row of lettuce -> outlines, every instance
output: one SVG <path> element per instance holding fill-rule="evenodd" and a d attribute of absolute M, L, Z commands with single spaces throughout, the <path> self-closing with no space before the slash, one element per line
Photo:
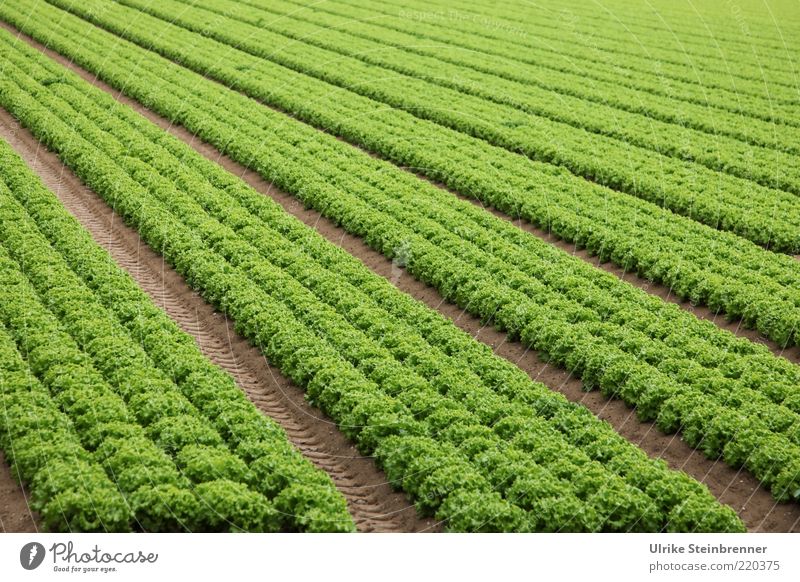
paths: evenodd
<path fill-rule="evenodd" d="M 692 48 L 685 46 L 676 48 L 676 31 L 667 32 L 668 38 L 655 47 L 645 34 L 639 42 L 630 42 L 631 29 L 609 34 L 598 24 L 597 13 L 583 22 L 578 14 L 567 12 L 565 20 L 527 16 L 532 7 L 507 9 L 485 6 L 476 11 L 473 7 L 462 6 L 449 13 L 451 18 L 425 18 L 443 8 L 447 0 L 438 0 L 431 4 L 420 0 L 380 2 L 376 0 L 336 0 L 325 4 L 350 10 L 358 8 L 391 22 L 391 26 L 400 26 L 400 21 L 413 24 L 426 31 L 444 28 L 461 33 L 463 39 L 471 38 L 486 45 L 483 50 L 507 49 L 519 59 L 531 54 L 571 63 L 573 71 L 578 63 L 585 62 L 592 68 L 616 74 L 617 78 L 638 81 L 642 78 L 653 79 L 664 91 L 674 87 L 675 93 L 693 94 L 700 103 L 708 103 L 732 109 L 762 107 L 759 115 L 767 117 L 780 111 L 797 120 L 790 107 L 795 83 L 792 69 L 785 59 L 786 47 L 772 47 L 753 55 L 753 42 L 748 38 L 747 56 L 738 51 L 735 59 L 718 55 L 708 58 L 692 53 Z M 640 18 L 641 10 L 631 11 L 632 20 Z M 245 0 L 251 4 L 266 4 L 267 0 Z M 713 41 L 712 51 L 723 43 Z M 604 13 L 614 21 L 616 15 Z M 725 98 L 729 100 L 728 105 L 719 101 Z M 687 24 L 687 19 L 681 23 L 681 28 Z M 647 53 L 640 53 L 645 46 Z"/>
<path fill-rule="evenodd" d="M 395 289 L 352 257 L 285 213 L 279 206 L 108 96 L 3 33 L 2 55 L 7 66 L 0 87 L 0 102 L 133 226 L 151 247 L 162 254 L 192 286 L 236 321 L 236 327 L 333 419 L 364 453 L 372 455 L 394 483 L 414 500 L 419 510 L 443 520 L 450 529 L 472 531 L 741 531 L 742 524 L 731 509 L 719 504 L 703 485 L 649 457 L 583 408 L 554 393 L 426 307 Z M 298 163 L 291 163 L 291 174 L 315 187 L 320 181 L 298 173 Z M 187 115 L 198 114 L 191 103 L 182 104 Z"/>
<path fill-rule="evenodd" d="M 800 152 L 800 128 L 783 124 L 779 136 L 773 123 L 701 104 L 681 100 L 681 95 L 672 94 L 628 86 L 632 79 L 593 79 L 589 83 L 581 68 L 591 63 L 576 62 L 567 70 L 558 67 L 558 62 L 547 58 L 531 63 L 486 52 L 485 42 L 467 46 L 448 36 L 452 31 L 445 27 L 417 30 L 395 15 L 327 3 L 308 8 L 292 0 L 277 0 L 265 3 L 252 0 L 248 3 L 215 2 L 202 5 L 214 11 L 224 7 L 226 15 L 273 31 L 292 36 L 302 34 L 302 41 L 338 51 L 340 44 L 365 51 L 379 48 L 379 55 L 363 54 L 354 55 L 391 68 L 465 91 L 483 95 L 476 84 L 491 78 L 490 85 L 513 88 L 516 97 L 520 97 L 519 87 L 523 87 L 535 95 L 547 95 L 549 99 L 565 99 L 565 103 L 576 104 L 569 96 L 614 108 L 612 118 L 622 112 L 639 113 L 658 121 L 676 124 L 711 134 L 731 137 L 747 143 L 791 153 Z M 430 76 L 427 66 L 437 71 L 458 71 L 446 78 Z M 524 58 L 534 52 L 530 51 L 517 54 Z M 445 70 L 442 63 L 453 65 Z"/>
<path fill-rule="evenodd" d="M 718 232 L 634 198 L 584 182 L 553 166 L 533 163 L 500 149 L 487 150 L 460 134 L 436 135 L 442 128 L 418 119 L 410 128 L 397 120 L 402 112 L 375 111 L 371 106 L 354 115 L 351 106 L 341 105 L 338 92 L 318 91 L 298 77 L 300 84 L 283 85 L 252 70 L 241 71 L 196 45 L 186 64 L 200 60 L 217 62 L 216 76 L 235 88 L 274 104 L 392 158 L 512 216 L 521 217 L 625 269 L 669 287 L 679 297 L 703 305 L 755 329 L 782 346 L 796 345 L 800 333 L 800 264 L 790 257 L 770 253 L 734 235 Z M 382 164 L 340 142 L 264 108 L 236 92 L 220 91 L 219 86 L 98 28 L 87 28 L 85 21 L 45 4 L 27 11 L 6 3 L 0 7 L 0 14 L 15 25 L 147 104 L 155 100 L 144 86 L 116 77 L 115 70 L 138 69 L 158 86 L 170 85 L 185 94 L 185 102 L 235 128 L 250 119 L 260 119 L 259 124 L 248 124 L 230 140 L 217 134 L 204 137 L 224 150 L 232 143 L 247 143 L 249 135 L 261 141 L 277 130 L 325 145 L 348 162 L 367 184 L 389 191 L 401 188 L 448 206 L 475 212 L 449 195 L 388 164 Z M 517 229 L 493 220 L 493 234 L 508 240 L 519 240 Z M 173 119 L 185 109 L 162 105 L 159 112 Z M 190 117 L 185 122 L 193 132 L 209 131 Z M 239 160 L 248 164 L 255 151 L 240 149 Z M 157 43 L 170 43 L 168 35 L 152 39 Z M 108 46 L 115 46 L 115 54 L 107 57 Z M 201 87 L 206 98 L 195 93 Z M 534 244 L 527 236 L 524 244 Z"/>
<path fill-rule="evenodd" d="M 261 415 L 228 375 L 208 361 L 188 337 L 122 272 L 39 181 L 5 142 L 0 143 L 0 354 L 1 400 L 0 443 L 17 476 L 29 484 L 33 509 L 40 512 L 45 528 L 58 531 L 241 531 L 351 531 L 354 526 L 344 500 L 326 474 L 312 466 L 289 442 L 279 426 Z"/>
<path fill-rule="evenodd" d="M 800 369 L 757 344 L 737 338 L 548 245 L 467 202 L 458 201 L 436 187 L 422 193 L 419 180 L 315 130 L 232 93 L 221 93 L 219 86 L 134 47 L 117 44 L 112 55 L 98 47 L 95 52 L 54 41 L 49 42 L 81 64 L 91 64 L 102 54 L 102 67 L 89 67 L 111 84 L 176 123 L 182 125 L 343 226 L 389 257 L 401 258 L 411 275 L 436 287 L 444 297 L 500 327 L 578 375 L 588 387 L 598 387 L 636 407 L 641 418 L 655 420 L 664 431 L 681 430 L 685 440 L 712 458 L 724 457 L 733 467 L 746 466 L 781 500 L 799 496 L 800 475 Z M 3 104 L 30 124 L 36 119 L 22 114 L 29 97 L 8 92 Z M 52 83 L 52 66 L 38 76 L 56 93 L 68 92 L 70 82 Z M 19 72 L 31 68 L 27 59 L 11 53 L 6 61 L 18 62 Z M 34 82 L 28 94 L 41 92 Z"/>
<path fill-rule="evenodd" d="M 47 0 L 110 31 L 223 82 L 239 86 L 250 95 L 283 108 L 302 119 L 372 150 L 375 145 L 369 137 L 377 131 L 416 141 L 422 132 L 428 140 L 454 141 L 480 151 L 483 160 L 502 152 L 519 177 L 531 172 L 529 159 L 564 167 L 576 176 L 572 184 L 597 196 L 602 190 L 578 176 L 628 194 L 616 194 L 620 204 L 632 195 L 714 227 L 729 230 L 770 248 L 794 254 L 800 252 L 800 207 L 793 192 L 800 193 L 800 172 L 793 163 L 793 155 L 655 122 L 640 115 L 608 112 L 579 99 L 571 105 L 551 96 L 538 96 L 528 87 L 503 86 L 499 80 L 462 78 L 469 73 L 445 64 L 438 69 L 428 63 L 419 67 L 415 72 L 446 81 L 433 82 L 397 72 L 364 61 L 385 61 L 384 51 L 349 49 L 346 41 L 333 42 L 334 52 L 227 17 L 230 7 L 220 3 L 218 13 L 173 1 L 125 0 L 129 7 L 107 0 Z M 428 168 L 382 145 L 375 152 L 404 165 Z M 278 94 L 275 85 L 314 101 L 295 104 Z M 323 116 L 332 114 L 327 102 L 335 98 L 339 110 L 333 124 Z M 471 86 L 476 96 L 440 83 Z M 415 57 L 403 57 L 398 61 L 410 66 Z M 758 182 L 782 188 L 786 191 L 761 186 Z M 253 23 L 265 17 L 255 14 Z"/>

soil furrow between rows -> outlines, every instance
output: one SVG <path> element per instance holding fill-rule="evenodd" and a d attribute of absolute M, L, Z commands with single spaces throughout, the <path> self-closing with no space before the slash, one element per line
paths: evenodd
<path fill-rule="evenodd" d="M 13 472 L 7 463 L 4 454 L 0 450 L 0 533 L 26 533 L 38 531 L 38 516 L 30 509 L 27 498 L 27 493 L 14 477 Z"/>

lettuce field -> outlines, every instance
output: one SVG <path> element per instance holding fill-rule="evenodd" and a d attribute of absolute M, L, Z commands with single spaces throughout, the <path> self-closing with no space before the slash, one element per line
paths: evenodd
<path fill-rule="evenodd" d="M 1 0 L 0 13 L 0 523 L 4 531 L 289 532 L 800 532 L 800 12 L 788 0 L 687 2 L 452 0 Z"/>

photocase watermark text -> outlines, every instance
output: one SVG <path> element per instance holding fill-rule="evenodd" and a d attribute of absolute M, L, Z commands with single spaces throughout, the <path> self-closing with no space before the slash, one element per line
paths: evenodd
<path fill-rule="evenodd" d="M 88 551 L 75 551 L 73 542 L 63 543 L 59 542 L 54 544 L 48 549 L 54 564 L 138 564 L 155 563 L 160 555 L 156 553 L 146 553 L 140 550 L 133 552 L 105 552 L 97 544 Z"/>

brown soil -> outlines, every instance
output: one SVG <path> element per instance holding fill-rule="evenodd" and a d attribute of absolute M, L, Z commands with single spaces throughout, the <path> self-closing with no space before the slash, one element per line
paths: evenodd
<path fill-rule="evenodd" d="M 662 458 L 673 468 L 682 470 L 705 484 L 718 499 L 734 508 L 747 525 L 749 531 L 766 532 L 800 531 L 800 504 L 777 503 L 752 475 L 744 471 L 732 469 L 721 461 L 713 461 L 687 446 L 678 435 L 664 435 L 653 424 L 639 421 L 634 412 L 621 401 L 607 399 L 597 392 L 584 392 L 581 381 L 566 371 L 548 364 L 536 353 L 515 342 L 509 342 L 505 334 L 483 324 L 476 318 L 447 302 L 436 291 L 393 266 L 392 262 L 315 211 L 307 209 L 293 196 L 277 190 L 259 175 L 218 152 L 214 147 L 201 141 L 182 127 L 175 126 L 109 86 L 96 80 L 94 76 L 24 35 L 19 35 L 36 48 L 113 96 L 185 142 L 207 158 L 221 165 L 282 205 L 284 209 L 357 258 L 377 274 L 389 279 L 396 287 L 437 310 L 474 337 L 492 347 L 496 354 L 516 364 L 534 379 L 563 394 L 570 400 L 584 404 L 599 417 L 607 421 L 623 436 L 640 447 L 653 458 Z M 575 252 L 572 245 L 554 239 L 547 234 L 527 224 L 515 221 L 517 225 L 534 235 L 597 266 L 596 260 L 581 252 Z M 668 289 L 620 272 L 612 265 L 599 266 L 654 294 L 672 301 Z M 724 324 L 717 319 L 715 323 L 748 338 L 751 331 L 737 329 L 736 324 Z M 715 321 L 714 315 L 702 309 L 681 305 L 697 315 Z M 753 338 L 780 352 L 778 348 L 755 334 Z M 800 361 L 796 348 L 787 355 L 794 361 Z M 16 34 L 17 30 L 0 24 Z"/>
<path fill-rule="evenodd" d="M 38 519 L 36 515 L 28 506 L 27 493 L 19 484 L 15 478 L 10 467 L 6 462 L 4 454 L 0 450 L 0 533 L 25 533 L 38 531 L 37 525 Z"/>
<path fill-rule="evenodd" d="M 6 112 L 0 109 L 0 137 L 10 143 L 92 236 L 162 309 L 186 332 L 192 335 L 206 356 L 231 374 L 257 407 L 281 425 L 294 445 L 317 466 L 327 472 L 348 501 L 348 507 L 360 531 L 371 532 L 435 531 L 440 528 L 434 521 L 418 518 L 414 507 L 403 494 L 393 491 L 384 473 L 378 469 L 372 459 L 361 455 L 328 417 L 305 401 L 303 392 L 268 363 L 265 357 L 232 329 L 231 323 L 223 314 L 218 313 L 187 285 L 179 275 L 142 241 L 135 230 L 126 226 L 104 201 L 86 187 L 59 160 L 56 155 L 47 151 Z M 14 486 L 15 494 L 24 501 L 20 487 Z"/>

